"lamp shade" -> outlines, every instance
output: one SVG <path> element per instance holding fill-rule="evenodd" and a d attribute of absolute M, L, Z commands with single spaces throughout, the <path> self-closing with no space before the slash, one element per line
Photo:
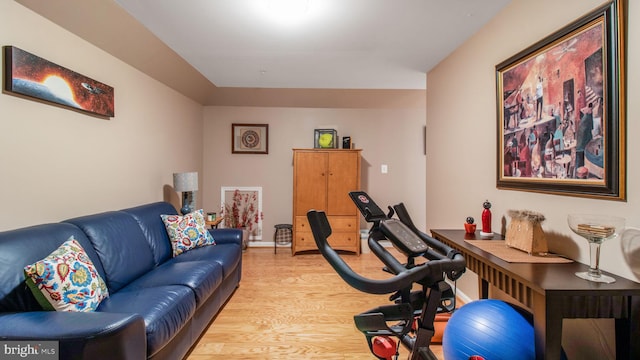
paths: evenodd
<path fill-rule="evenodd" d="M 186 172 L 184 173 L 174 173 L 173 176 L 174 187 L 175 191 L 179 192 L 198 191 L 198 172 Z"/>

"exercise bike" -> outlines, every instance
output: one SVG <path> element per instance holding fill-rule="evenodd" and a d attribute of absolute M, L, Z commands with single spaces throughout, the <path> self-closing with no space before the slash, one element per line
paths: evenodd
<path fill-rule="evenodd" d="M 357 191 L 348 193 L 368 223 L 373 223 L 368 236 L 368 245 L 371 250 L 386 266 L 382 269 L 393 275 L 385 279 L 371 279 L 364 277 L 353 271 L 327 241 L 332 231 L 325 212 L 310 210 L 307 216 L 315 241 L 321 253 L 343 280 L 357 290 L 372 294 L 390 294 L 391 305 L 383 305 L 354 316 L 355 325 L 365 336 L 370 350 L 375 357 L 382 360 L 398 359 L 398 348 L 400 343 L 410 351 L 408 360 L 438 360 L 429 347 L 434 333 L 434 320 L 437 313 L 445 311 L 452 311 L 455 306 L 455 296 L 445 278 L 455 281 L 463 274 L 466 268 L 466 262 L 460 253 L 418 230 L 413 223 L 403 203 L 388 207 L 389 211 L 386 215 L 365 192 Z M 382 240 L 389 240 L 394 247 L 408 259 L 403 264 L 381 244 Z M 426 258 L 425 262 L 416 263 L 416 258 Z M 413 290 L 415 284 L 421 286 L 420 290 Z"/>

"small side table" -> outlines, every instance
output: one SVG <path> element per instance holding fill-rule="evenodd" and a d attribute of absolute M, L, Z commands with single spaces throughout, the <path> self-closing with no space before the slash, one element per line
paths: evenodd
<path fill-rule="evenodd" d="M 283 245 L 290 244 L 292 240 L 292 224 L 277 224 L 275 226 L 274 239 L 273 237 L 274 243 L 274 254 L 276 254 L 278 245 Z"/>
<path fill-rule="evenodd" d="M 223 217 L 219 217 L 212 221 L 208 221 L 208 220 L 205 221 L 206 225 L 211 227 L 211 229 L 213 229 L 217 228 L 219 224 L 223 221 L 224 218 Z"/>

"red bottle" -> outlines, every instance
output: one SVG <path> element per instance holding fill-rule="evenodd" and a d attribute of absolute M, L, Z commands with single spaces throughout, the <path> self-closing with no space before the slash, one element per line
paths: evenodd
<path fill-rule="evenodd" d="M 482 228 L 481 235 L 484 236 L 492 236 L 493 234 L 492 230 L 491 229 L 492 215 L 490 210 L 491 206 L 491 204 L 487 199 L 483 204 L 484 209 L 482 213 Z"/>

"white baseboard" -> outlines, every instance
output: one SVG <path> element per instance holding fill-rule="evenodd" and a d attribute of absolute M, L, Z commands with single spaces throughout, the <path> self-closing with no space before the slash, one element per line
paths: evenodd
<path fill-rule="evenodd" d="M 366 237 L 361 237 L 361 252 L 364 253 L 370 253 L 370 250 L 368 244 L 368 238 Z M 380 243 L 383 247 L 388 248 L 393 247 L 393 245 L 387 240 L 382 240 L 384 241 L 380 241 Z"/>

